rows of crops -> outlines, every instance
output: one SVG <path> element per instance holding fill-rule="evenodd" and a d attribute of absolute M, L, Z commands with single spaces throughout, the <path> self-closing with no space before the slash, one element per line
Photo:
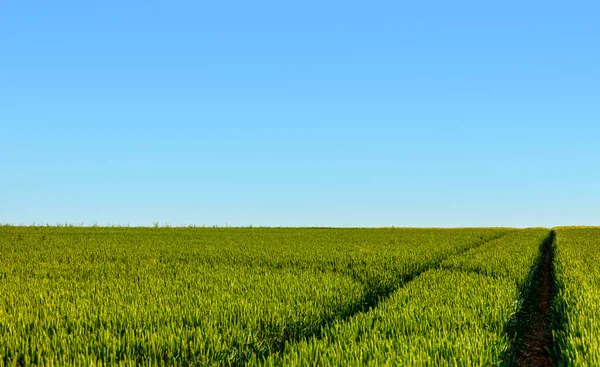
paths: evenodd
<path fill-rule="evenodd" d="M 256 356 L 265 356 L 279 351 L 286 341 L 300 339 L 318 332 L 325 323 L 359 312 L 399 287 L 403 282 L 437 264 L 447 257 L 498 237 L 508 231 L 501 229 L 452 230 L 386 230 L 254 229 L 29 228 L 2 227 L 0 253 L 0 339 L 0 353 L 4 364 L 27 364 L 51 361 L 61 365 L 94 363 L 134 365 L 163 363 L 220 364 L 238 364 Z"/>
<path fill-rule="evenodd" d="M 4 226 L 0 228 L 0 365 L 303 365 L 486 365 L 512 362 L 518 310 L 532 283 L 532 270 L 539 259 L 540 245 L 551 231 L 544 229 L 408 229 L 208 228 L 20 227 Z M 561 229 L 557 230 L 556 278 L 561 289 L 554 300 L 568 326 L 556 321 L 556 358 L 593 366 L 600 359 L 594 336 L 600 331 L 589 318 L 598 312 L 598 272 L 594 270 L 595 246 L 600 246 L 600 229 Z"/>
<path fill-rule="evenodd" d="M 584 366 L 600 366 L 600 296 L 600 228 L 571 227 L 557 228 L 555 266 L 557 292 L 554 308 L 556 312 L 554 321 L 555 337 L 555 354 L 558 362 L 565 365 Z"/>
<path fill-rule="evenodd" d="M 516 309 L 515 301 L 519 300 L 519 291 L 529 279 L 529 272 L 536 260 L 540 244 L 548 234 L 548 230 L 534 229 L 512 232 L 503 237 L 451 257 L 442 262 L 439 268 L 429 270 L 409 283 L 376 308 L 346 320 L 337 321 L 325 329 L 322 335 L 287 346 L 284 354 L 269 356 L 268 364 L 299 364 L 303 361 L 310 360 L 329 365 L 359 366 L 368 365 L 487 365 L 498 363 L 503 350 L 510 346 L 510 336 L 505 329 Z"/>

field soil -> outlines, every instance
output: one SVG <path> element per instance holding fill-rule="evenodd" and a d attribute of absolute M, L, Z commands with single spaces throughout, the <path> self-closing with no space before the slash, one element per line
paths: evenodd
<path fill-rule="evenodd" d="M 516 357 L 516 366 L 536 366 L 541 367 L 552 366 L 550 355 L 550 351 L 552 344 L 552 338 L 551 319 L 554 279 L 553 264 L 554 250 L 553 252 L 554 238 L 554 233 L 552 233 L 542 247 L 540 270 L 538 274 L 539 278 L 537 293 L 531 308 L 528 313 L 528 321 L 521 331 L 521 344 Z"/>

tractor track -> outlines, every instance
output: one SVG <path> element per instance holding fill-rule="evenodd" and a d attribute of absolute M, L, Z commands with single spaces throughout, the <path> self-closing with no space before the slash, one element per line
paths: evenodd
<path fill-rule="evenodd" d="M 542 367 L 552 366 L 551 352 L 553 344 L 552 325 L 552 306 L 555 293 L 554 284 L 555 284 L 553 263 L 554 259 L 554 245 L 555 233 L 553 229 L 548 236 L 540 246 L 540 253 L 539 258 L 532 273 L 532 279 L 528 288 L 523 291 L 525 295 L 521 309 L 517 312 L 515 321 L 516 337 L 513 344 L 512 351 L 513 357 L 508 365 L 527 367 L 531 366 Z"/>

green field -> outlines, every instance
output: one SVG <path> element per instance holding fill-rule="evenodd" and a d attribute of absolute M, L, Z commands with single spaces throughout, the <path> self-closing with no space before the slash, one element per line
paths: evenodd
<path fill-rule="evenodd" d="M 0 231 L 0 366 L 62 365 L 167 365 L 180 366 L 263 365 L 416 366 L 526 365 L 531 325 L 536 309 L 544 251 L 552 251 L 552 312 L 547 322 L 551 338 L 546 348 L 555 365 L 600 366 L 600 307 L 600 228 L 513 229 L 505 228 L 437 229 L 203 228 L 39 227 L 1 226 Z"/>

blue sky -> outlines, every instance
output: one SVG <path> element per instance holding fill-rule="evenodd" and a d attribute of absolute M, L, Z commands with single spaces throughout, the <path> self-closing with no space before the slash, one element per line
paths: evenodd
<path fill-rule="evenodd" d="M 164 224 L 306 226 L 543 226 L 600 223 L 600 26 L 597 20 L 600 5 L 592 2 L 453 1 L 398 2 L 304 1 L 300 2 L 106 1 L 1 1 L 0 9 L 0 223 Z"/>

